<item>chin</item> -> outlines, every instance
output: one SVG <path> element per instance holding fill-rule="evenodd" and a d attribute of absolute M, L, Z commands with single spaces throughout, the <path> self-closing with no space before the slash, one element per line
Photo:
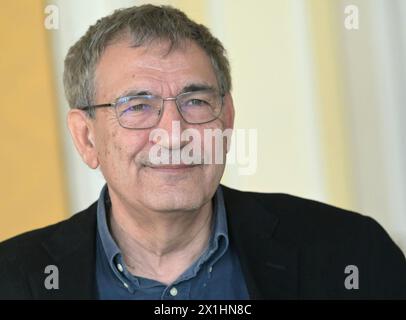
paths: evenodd
<path fill-rule="evenodd" d="M 144 202 L 147 207 L 151 210 L 163 212 L 168 211 L 188 211 L 195 210 L 200 208 L 204 205 L 206 201 L 205 197 L 200 188 L 196 188 L 196 190 L 184 190 L 173 188 L 172 190 L 168 190 L 162 193 L 160 192 L 148 195 Z"/>
<path fill-rule="evenodd" d="M 148 209 L 159 212 L 170 211 L 189 211 L 198 209 L 202 207 L 210 201 L 217 187 L 223 170 L 218 170 L 210 172 L 201 170 L 204 167 L 197 167 L 187 172 L 178 172 L 180 173 L 152 171 L 151 169 L 144 171 L 145 175 L 142 175 L 138 183 L 137 193 L 141 196 L 140 200 Z"/>

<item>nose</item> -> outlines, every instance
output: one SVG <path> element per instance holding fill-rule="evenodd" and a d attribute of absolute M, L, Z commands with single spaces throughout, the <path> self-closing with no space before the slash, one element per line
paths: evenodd
<path fill-rule="evenodd" d="M 153 141 L 158 144 L 167 149 L 181 149 L 189 142 L 181 140 L 181 134 L 185 128 L 186 124 L 178 110 L 176 103 L 174 99 L 166 99 L 163 106 L 162 111 L 163 113 L 158 124 L 156 128 L 164 131 L 167 134 L 163 134 L 160 130 L 159 139 Z"/>

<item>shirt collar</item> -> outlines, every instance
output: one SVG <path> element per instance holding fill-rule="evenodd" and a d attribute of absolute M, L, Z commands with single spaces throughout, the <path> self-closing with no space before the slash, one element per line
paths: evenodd
<path fill-rule="evenodd" d="M 227 250 L 229 245 L 226 210 L 224 203 L 223 192 L 220 185 L 217 189 L 213 199 L 213 215 L 214 219 L 212 227 L 212 231 L 207 249 L 203 253 L 202 255 L 189 271 L 179 280 L 192 277 L 196 274 L 203 263 L 210 260 L 210 268 L 214 265 L 216 261 L 221 258 Z M 117 260 L 121 260 L 121 252 L 110 232 L 107 218 L 111 207 L 110 200 L 108 193 L 107 183 L 102 189 L 97 204 L 97 232 L 102 244 L 102 248 L 114 273 L 117 274 L 115 265 Z"/>
<path fill-rule="evenodd" d="M 107 219 L 111 205 L 110 202 L 110 198 L 108 194 L 107 183 L 102 189 L 98 200 L 97 207 L 97 227 L 98 235 L 101 241 L 102 247 L 104 251 L 110 265 L 115 270 L 114 264 L 114 260 L 116 256 L 121 255 L 121 252 L 115 241 L 112 236 L 109 230 L 109 224 Z"/>

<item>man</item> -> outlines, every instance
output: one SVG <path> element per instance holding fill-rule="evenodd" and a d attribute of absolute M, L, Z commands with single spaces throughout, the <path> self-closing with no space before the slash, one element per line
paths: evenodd
<path fill-rule="evenodd" d="M 233 127 L 234 111 L 229 67 L 222 44 L 203 26 L 196 24 L 175 8 L 146 5 L 120 10 L 100 20 L 70 49 L 65 61 L 64 86 L 71 109 L 68 115 L 68 124 L 75 145 L 84 162 L 92 169 L 100 168 L 107 182 L 98 200 L 87 209 L 58 224 L 18 236 L 0 245 L 0 298 L 38 299 L 201 299 L 350 298 L 406 298 L 406 263 L 403 254 L 381 227 L 372 219 L 316 202 L 286 195 L 240 192 L 220 185 L 225 163 L 198 161 L 217 154 L 224 161 L 228 146 L 224 140 L 219 149 L 212 146 L 216 135 L 200 144 L 194 138 L 183 139 L 177 132 L 193 131 L 203 137 L 205 131 L 222 132 Z M 184 150 L 192 150 L 195 154 L 194 161 L 187 163 Z"/>

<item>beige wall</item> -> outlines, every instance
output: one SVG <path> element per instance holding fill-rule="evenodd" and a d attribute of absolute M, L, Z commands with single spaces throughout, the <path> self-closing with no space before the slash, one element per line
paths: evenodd
<path fill-rule="evenodd" d="M 47 32 L 43 26 L 43 7 L 41 1 L 33 0 L 19 0 L 15 1 L 2 1 L 0 5 L 0 37 L 1 41 L 0 76 L 1 97 L 0 116 L 1 121 L 0 134 L 0 241 L 22 232 L 56 222 L 67 216 L 68 210 L 62 160 L 60 149 L 54 90 L 51 75 L 51 58 L 47 38 Z"/>
<path fill-rule="evenodd" d="M 354 210 L 354 191 L 348 144 L 351 138 L 347 126 L 345 114 L 345 94 L 343 86 L 345 82 L 340 56 L 339 39 L 339 29 L 344 24 L 336 21 L 343 17 L 341 9 L 333 1 L 311 0 L 306 2 L 309 19 L 310 31 L 313 50 L 313 60 L 315 68 L 315 82 L 318 99 L 316 104 L 316 111 L 319 115 L 321 131 L 320 140 L 323 152 L 324 164 L 321 169 L 326 181 L 327 202 Z"/>
<path fill-rule="evenodd" d="M 339 67 L 334 59 L 336 34 L 329 26 L 330 13 L 328 1 L 275 1 L 257 0 L 252 8 L 244 1 L 225 0 L 223 13 L 225 17 L 221 32 L 229 52 L 233 71 L 234 87 L 233 95 L 236 107 L 236 128 L 256 128 L 258 132 L 258 170 L 253 176 L 239 176 L 234 167 L 229 167 L 223 182 L 236 187 L 251 190 L 274 192 L 284 192 L 328 202 L 341 207 L 352 208 L 350 175 L 347 156 L 345 130 L 340 108 L 341 100 Z"/>

